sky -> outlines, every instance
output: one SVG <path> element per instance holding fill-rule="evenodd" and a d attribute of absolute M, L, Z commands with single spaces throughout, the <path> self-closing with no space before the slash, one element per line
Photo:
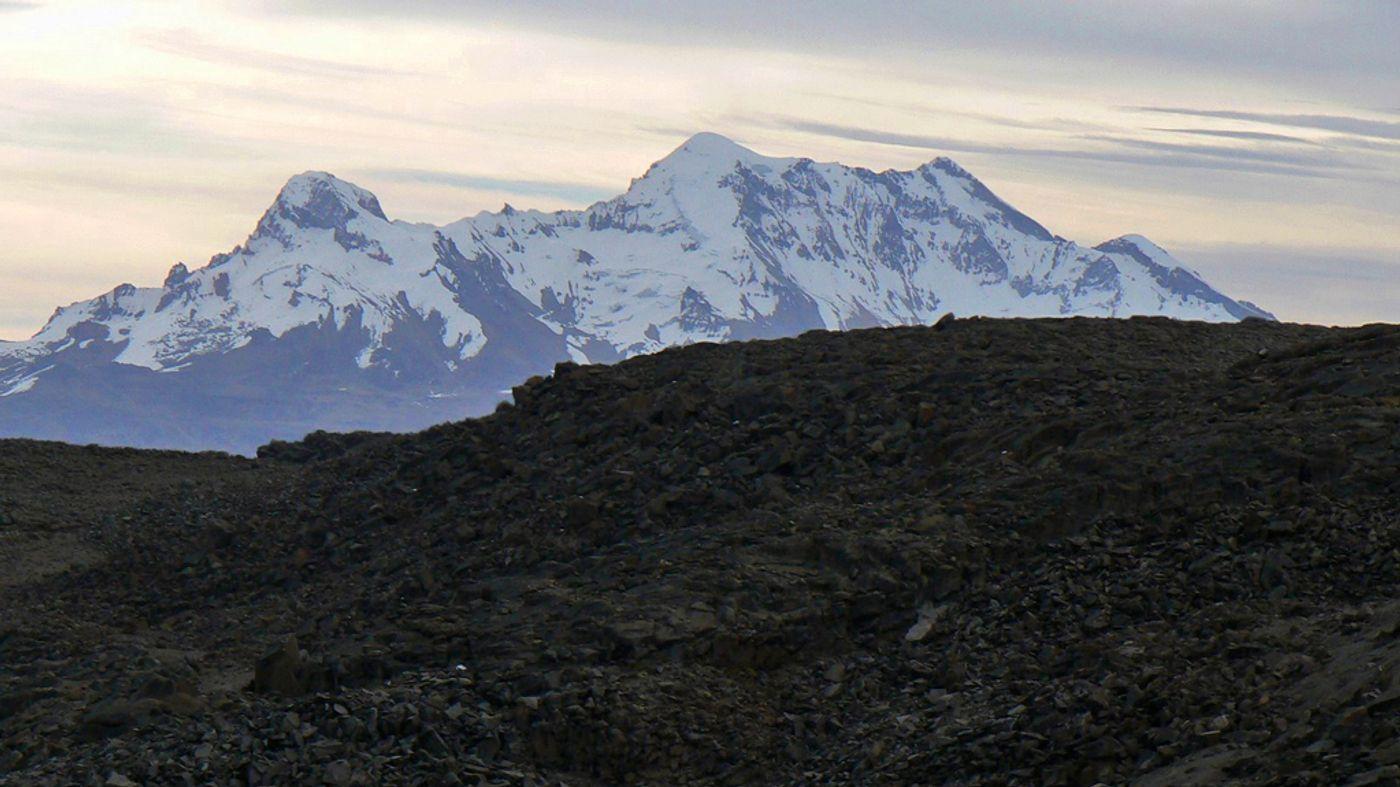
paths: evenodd
<path fill-rule="evenodd" d="M 375 192 L 391 218 L 442 223 L 502 206 L 567 209 L 611 197 L 694 132 L 713 130 L 767 155 L 802 156 L 877 169 L 909 169 L 943 154 L 956 160 L 1002 197 L 1058 234 L 1089 244 L 1128 233 L 1146 234 L 1233 297 L 1250 299 L 1287 320 L 1339 324 L 1400 320 L 1400 46 L 1400 2 L 1391 0 L 1186 0 L 751 2 L 476 0 L 226 0 L 222 2 L 0 0 L 0 339 L 21 339 L 35 333 L 57 306 L 95 296 L 123 282 L 156 286 L 176 261 L 195 267 L 242 241 L 290 175 L 324 169 Z"/>

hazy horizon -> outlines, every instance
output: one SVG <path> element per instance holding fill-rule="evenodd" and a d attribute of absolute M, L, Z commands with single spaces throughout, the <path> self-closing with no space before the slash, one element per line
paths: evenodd
<path fill-rule="evenodd" d="M 378 194 L 390 217 L 439 224 L 498 207 L 575 208 L 620 193 L 653 162 L 696 131 L 719 132 L 766 155 L 803 156 L 875 169 L 910 168 L 942 154 L 955 159 L 1008 201 L 1056 233 L 1088 245 L 1135 232 L 1160 243 L 1232 297 L 1249 299 L 1287 320 L 1341 324 L 1400 319 L 1400 97 L 1400 5 L 1389 3 L 1088 2 L 1066 7 L 944 3 L 804 3 L 783 11 L 720 1 L 701 12 L 684 3 L 572 5 L 532 0 L 503 9 L 477 2 L 333 3 L 295 2 L 154 3 L 0 2 L 0 172 L 7 187 L 0 194 L 0 339 L 27 339 L 57 306 L 99 295 L 121 282 L 156 286 L 176 261 L 195 267 L 242 241 L 288 176 L 309 169 L 329 170 Z"/>

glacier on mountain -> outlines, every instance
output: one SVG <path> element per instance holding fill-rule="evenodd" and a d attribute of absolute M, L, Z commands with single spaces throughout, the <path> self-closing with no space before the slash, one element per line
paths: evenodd
<path fill-rule="evenodd" d="M 438 227 L 388 219 L 374 194 L 321 171 L 291 177 L 246 242 L 195 271 L 176 264 L 160 288 L 123 285 L 104 295 L 59 309 L 39 333 L 26 342 L 0 344 L 0 391 L 6 402 L 46 395 L 43 380 L 59 368 L 133 367 L 177 376 L 198 367 L 211 382 L 221 357 L 318 364 L 296 341 L 277 352 L 268 348 L 289 337 L 338 336 L 332 346 L 382 385 L 419 386 L 419 399 L 440 401 L 470 390 L 474 409 L 483 410 L 498 392 L 562 359 L 603 363 L 686 343 L 786 336 L 809 330 L 932 323 L 944 314 L 1021 317 L 1154 315 L 1220 321 L 1272 315 L 1222 294 L 1149 240 L 1131 234 L 1088 248 L 1058 237 L 1006 203 L 953 161 L 941 157 L 910 171 L 874 171 L 807 159 L 765 157 L 714 134 L 698 134 L 653 166 L 620 196 L 582 209 L 548 213 L 507 208 Z M 383 420 L 351 418 L 338 426 L 381 428 Z M 239 360 L 242 375 L 263 373 L 259 361 Z M 13 429 L 0 405 L 0 429 Z M 293 419 L 296 429 L 317 425 Z"/>

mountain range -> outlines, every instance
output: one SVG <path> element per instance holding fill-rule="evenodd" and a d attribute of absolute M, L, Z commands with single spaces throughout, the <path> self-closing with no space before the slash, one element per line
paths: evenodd
<path fill-rule="evenodd" d="M 441 226 L 390 220 L 374 194 L 322 171 L 291 177 L 245 242 L 195 270 L 177 263 L 158 287 L 119 286 L 107 294 L 58 309 L 33 339 L 0 343 L 0 435 L 134 446 L 250 452 L 271 439 L 298 437 L 312 430 L 410 430 L 487 412 L 509 396 L 511 387 L 562 362 L 606 363 L 683 344 L 790 336 L 809 330 L 928 324 L 947 314 L 1014 317 L 1158 315 L 1211 322 L 1273 317 L 1252 304 L 1225 296 L 1148 239 L 1130 234 L 1089 248 L 1061 238 L 1006 203 L 955 162 L 941 157 L 911 171 L 877 171 L 808 159 L 764 157 L 716 134 L 697 134 L 656 164 L 619 196 L 582 209 L 546 213 L 506 207 Z"/>

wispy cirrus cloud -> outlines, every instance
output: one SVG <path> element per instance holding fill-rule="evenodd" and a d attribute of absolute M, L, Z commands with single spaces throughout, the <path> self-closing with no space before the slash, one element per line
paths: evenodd
<path fill-rule="evenodd" d="M 890 131 L 795 118 L 774 118 L 770 119 L 756 119 L 759 124 L 768 123 L 783 129 L 848 140 L 937 151 L 968 152 L 993 152 L 1002 149 L 998 146 L 975 144 L 949 137 Z"/>
<path fill-rule="evenodd" d="M 80 154 L 135 154 L 167 159 L 173 156 L 245 156 L 250 152 L 231 137 L 205 130 L 196 133 L 183 117 L 189 115 L 135 89 L 103 88 L 43 80 L 11 79 L 0 84 L 8 100 L 0 103 L 0 144 L 27 151 L 64 151 Z"/>
<path fill-rule="evenodd" d="M 1338 136 L 1326 139 L 1326 144 L 1332 147 L 1343 149 L 1350 149 L 1382 154 L 1400 154 L 1400 140 L 1391 141 L 1360 137 Z"/>
<path fill-rule="evenodd" d="M 1283 142 L 1310 145 L 1317 145 L 1315 141 L 1295 136 L 1266 132 L 1192 128 L 1151 128 L 1150 131 L 1198 136 L 1204 136 L 1230 139 L 1275 142 Z"/>
<path fill-rule="evenodd" d="M 1385 121 L 1357 116 L 1328 114 L 1294 114 L 1202 109 L 1171 107 L 1140 106 L 1128 108 L 1139 112 L 1231 120 L 1297 128 L 1312 129 L 1389 140 L 1400 140 L 1400 122 Z"/>
<path fill-rule="evenodd" d="M 528 196 L 547 197 L 587 204 L 615 196 L 616 190 L 588 184 L 572 182 L 505 178 L 446 171 L 406 168 L 365 169 L 357 174 L 372 179 L 392 182 L 415 183 L 443 186 L 468 190 L 506 192 Z"/>
<path fill-rule="evenodd" d="M 1350 165 L 1340 156 L 1321 156 L 1295 151 L 1184 145 L 1099 135 L 1088 135 L 1081 138 L 1108 147 L 1095 149 L 1052 148 L 980 143 L 951 137 L 912 134 L 790 118 L 776 118 L 768 121 L 783 129 L 848 140 L 952 153 L 969 153 L 1038 158 L 1071 159 L 1148 166 L 1215 170 L 1312 178 L 1337 176 L 1336 171 Z"/>
<path fill-rule="evenodd" d="M 1200 145 L 1173 143 L 1111 135 L 1091 135 L 1083 138 L 1094 141 L 1106 143 L 1117 147 L 1156 151 L 1165 153 L 1207 157 L 1233 161 L 1248 161 L 1332 169 L 1358 169 L 1362 166 L 1342 155 L 1328 151 L 1297 150 L 1290 147 L 1259 145 L 1249 147 L 1218 145 Z"/>
<path fill-rule="evenodd" d="M 331 115 L 348 119 L 389 121 L 398 124 L 443 129 L 461 129 L 461 122 L 425 116 L 422 112 L 389 111 L 368 102 L 338 99 L 313 89 L 298 92 L 264 86 L 254 87 L 224 84 L 220 85 L 195 85 L 198 89 L 208 94 L 283 113 L 288 117 L 297 117 L 308 112 Z"/>
<path fill-rule="evenodd" d="M 1400 255 L 1379 249 L 1342 252 L 1327 248 L 1298 248 L 1260 244 L 1219 244 L 1175 247 L 1173 253 L 1208 276 L 1212 282 L 1237 296 L 1265 303 L 1283 320 L 1329 324 L 1358 324 L 1395 321 L 1395 304 L 1400 301 Z"/>
<path fill-rule="evenodd" d="M 137 42 L 147 49 L 165 54 L 222 66 L 230 66 L 278 73 L 337 79 L 356 79 L 392 76 L 407 76 L 413 73 L 396 68 L 345 62 L 276 52 L 261 49 L 223 44 L 192 29 L 143 31 L 136 36 Z"/>
<path fill-rule="evenodd" d="M 700 3 L 689 0 L 595 0 L 585 3 L 562 0 L 400 0 L 239 0 L 260 10 L 337 19 L 414 19 L 438 24 L 493 25 L 609 41 L 637 42 L 667 46 L 745 48 L 877 58 L 912 54 L 926 61 L 952 52 L 960 69 L 996 69 L 1044 84 L 1060 71 L 1071 74 L 1071 83 L 1091 73 L 1093 82 L 1104 83 L 1128 73 L 1171 81 L 1185 72 L 1214 79 L 1250 78 L 1293 87 L 1304 83 L 1333 98 L 1368 104 L 1392 104 L 1393 75 L 1400 66 L 1400 52 L 1387 32 L 1400 29 L 1400 5 L 1392 0 L 1333 2 L 1234 0 L 1162 0 L 1149 4 L 1109 0 L 1082 0 L 1072 3 L 1028 3 L 1017 0 L 864 0 L 805 0 L 799 4 L 722 0 Z"/>
<path fill-rule="evenodd" d="M 922 103 L 885 99 L 862 95 L 841 94 L 829 92 L 814 92 L 806 94 L 820 100 L 831 100 L 844 103 L 931 117 L 955 117 L 1006 128 L 1035 131 L 1103 131 L 1107 128 L 1100 124 L 1060 117 L 1013 117 L 985 112 L 976 112 Z"/>

